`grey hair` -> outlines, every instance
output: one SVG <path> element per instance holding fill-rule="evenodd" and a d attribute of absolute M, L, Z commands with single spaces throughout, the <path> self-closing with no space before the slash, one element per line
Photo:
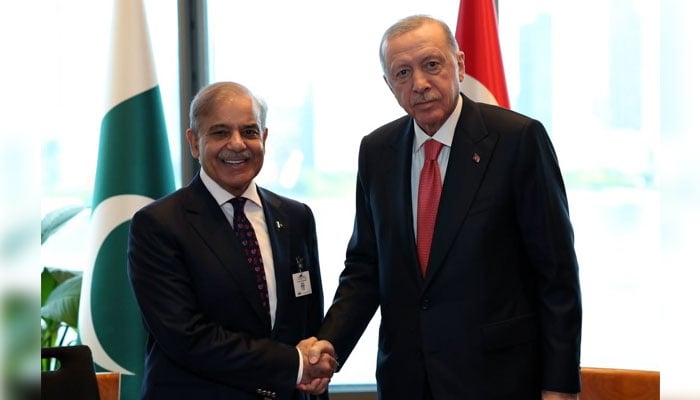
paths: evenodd
<path fill-rule="evenodd" d="M 190 128 L 195 134 L 198 134 L 200 118 L 207 115 L 211 109 L 215 101 L 223 94 L 232 94 L 252 98 L 259 108 L 261 129 L 265 129 L 266 125 L 267 105 L 265 101 L 251 92 L 248 88 L 238 83 L 232 82 L 218 82 L 203 87 L 194 97 L 191 103 L 189 112 Z"/>
<path fill-rule="evenodd" d="M 441 27 L 445 36 L 445 39 L 448 46 L 453 52 L 459 51 L 459 46 L 449 26 L 443 21 L 427 15 L 418 14 L 406 17 L 396 22 L 386 30 L 382 37 L 379 48 L 379 54 L 381 66 L 384 73 L 387 74 L 386 63 L 384 52 L 385 43 L 389 40 L 417 29 L 428 23 L 435 23 Z"/>

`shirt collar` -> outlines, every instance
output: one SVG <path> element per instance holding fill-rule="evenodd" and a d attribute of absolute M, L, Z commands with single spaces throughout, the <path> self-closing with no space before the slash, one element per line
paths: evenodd
<path fill-rule="evenodd" d="M 233 196 L 210 177 L 203 168 L 200 168 L 200 176 L 204 185 L 216 200 L 218 205 L 221 206 L 236 196 Z M 252 180 L 251 182 L 244 192 L 240 197 L 244 197 L 260 207 L 262 207 L 261 201 L 257 189 L 257 184 Z"/>
<path fill-rule="evenodd" d="M 457 104 L 454 110 L 445 122 L 432 137 L 428 135 L 421 129 L 414 118 L 413 120 L 415 135 L 413 152 L 418 152 L 424 142 L 432 138 L 433 139 L 438 141 L 445 146 L 450 147 L 453 140 L 455 131 L 463 105 L 463 101 L 461 96 L 459 94 Z"/>

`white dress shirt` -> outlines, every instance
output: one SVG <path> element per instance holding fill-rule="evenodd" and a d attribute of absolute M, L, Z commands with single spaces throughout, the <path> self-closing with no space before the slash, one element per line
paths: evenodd
<path fill-rule="evenodd" d="M 271 326 L 274 327 L 277 306 L 276 287 L 276 282 L 274 270 L 274 259 L 261 200 L 260 200 L 255 182 L 251 182 L 247 189 L 241 196 L 249 200 L 245 202 L 244 212 L 254 229 L 262 257 L 268 291 L 271 321 Z M 205 186 L 215 199 L 220 207 L 230 225 L 233 227 L 233 217 L 234 211 L 233 206 L 229 201 L 234 197 L 211 178 L 207 174 L 202 167 L 200 170 L 200 176 Z M 297 348 L 299 359 L 299 364 L 297 376 L 297 384 L 301 382 L 303 371 L 303 357 L 301 351 Z"/>
<path fill-rule="evenodd" d="M 276 283 L 274 269 L 274 259 L 264 214 L 261 201 L 258 194 L 255 182 L 252 182 L 241 196 L 248 200 L 245 204 L 244 213 L 254 229 L 262 257 L 268 291 L 271 321 L 272 327 L 274 327 L 277 306 L 276 287 Z M 200 176 L 205 186 L 216 200 L 230 225 L 233 227 L 233 206 L 229 201 L 234 197 L 219 185 L 210 177 L 206 173 L 204 169 L 200 169 Z M 232 234 L 232 241 L 234 237 Z"/>
<path fill-rule="evenodd" d="M 441 181 L 444 182 L 445 175 L 449 158 L 452 143 L 456 127 L 462 108 L 463 102 L 461 96 L 459 96 L 457 104 L 452 113 L 446 121 L 432 137 L 426 134 L 418 125 L 414 118 L 414 127 L 415 133 L 412 160 L 411 173 L 411 185 L 412 203 L 414 236 L 417 231 L 417 208 L 418 190 L 421 171 L 425 160 L 425 155 L 423 145 L 427 140 L 432 139 L 438 141 L 443 144 L 437 159 L 441 175 Z"/>

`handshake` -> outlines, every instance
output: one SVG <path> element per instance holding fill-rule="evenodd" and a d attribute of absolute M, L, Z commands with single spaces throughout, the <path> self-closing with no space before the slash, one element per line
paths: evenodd
<path fill-rule="evenodd" d="M 329 342 L 325 340 L 319 340 L 315 337 L 310 337 L 299 342 L 296 347 L 301 353 L 303 360 L 303 370 L 301 380 L 296 389 L 315 395 L 323 393 L 327 390 L 331 377 L 338 367 L 338 363 L 336 359 L 336 354 L 333 345 Z"/>

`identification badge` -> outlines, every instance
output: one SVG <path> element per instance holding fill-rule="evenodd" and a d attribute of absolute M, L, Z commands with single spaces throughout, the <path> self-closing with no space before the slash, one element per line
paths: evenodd
<path fill-rule="evenodd" d="M 296 257 L 296 261 L 299 272 L 292 274 L 293 283 L 296 297 L 300 297 L 308 295 L 312 293 L 309 271 L 303 271 L 304 267 L 303 265 L 304 263 L 303 257 L 298 256 L 300 257 Z"/>
<path fill-rule="evenodd" d="M 300 297 L 308 295 L 312 293 L 312 290 L 309 275 L 309 271 L 306 271 L 293 274 L 292 275 L 295 292 L 296 297 Z"/>

